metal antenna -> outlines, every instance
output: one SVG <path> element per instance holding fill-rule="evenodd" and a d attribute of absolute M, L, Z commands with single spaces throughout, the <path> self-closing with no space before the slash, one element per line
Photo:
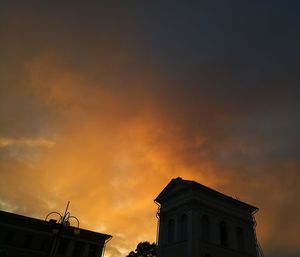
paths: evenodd
<path fill-rule="evenodd" d="M 70 201 L 68 201 L 65 211 L 63 215 L 60 213 L 55 211 L 53 212 L 48 213 L 45 219 L 46 222 L 48 218 L 48 217 L 53 214 L 55 214 L 59 216 L 59 218 L 58 223 L 62 225 L 69 226 L 70 222 L 70 219 L 76 220 L 77 224 L 76 231 L 77 234 L 79 232 L 77 231 L 79 227 L 79 222 L 78 218 L 72 215 L 72 217 L 68 209 L 69 209 Z"/>
<path fill-rule="evenodd" d="M 61 213 L 57 212 L 51 212 L 46 216 L 45 221 L 47 221 L 48 217 L 53 214 L 55 214 L 59 216 L 58 224 L 56 224 L 56 219 L 54 224 L 53 225 L 53 234 L 54 238 L 52 242 L 52 246 L 49 255 L 49 257 L 55 257 L 57 252 L 57 250 L 61 236 L 62 231 L 66 229 L 70 229 L 73 230 L 74 235 L 79 235 L 80 233 L 79 225 L 79 221 L 77 217 L 73 216 L 72 217 L 70 213 L 68 210 L 70 203 L 70 201 L 68 201 L 65 211 L 63 215 Z M 74 219 L 77 223 L 77 227 L 70 227 L 70 219 Z"/>

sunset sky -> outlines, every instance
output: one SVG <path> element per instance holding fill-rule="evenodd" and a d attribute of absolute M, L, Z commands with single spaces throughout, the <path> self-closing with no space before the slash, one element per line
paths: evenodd
<path fill-rule="evenodd" d="M 258 238 L 267 257 L 300 257 L 300 251 L 300 58 L 300 1 L 268 0 L 241 1 L 237 0 L 159 1 L 152 0 L 86 1 L 59 1 L 1 0 L 0 5 L 0 209 L 43 219 L 49 211 L 63 211 L 68 200 L 72 201 L 69 210 L 81 221 L 81 227 L 113 235 L 106 251 L 106 257 L 123 257 L 141 241 L 156 241 L 156 206 L 153 200 L 172 178 L 179 177 L 193 180 L 261 208 L 256 216 Z"/>

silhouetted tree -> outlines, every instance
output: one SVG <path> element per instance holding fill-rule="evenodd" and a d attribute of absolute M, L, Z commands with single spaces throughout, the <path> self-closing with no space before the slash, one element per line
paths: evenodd
<path fill-rule="evenodd" d="M 140 242 L 137 246 L 135 250 L 136 251 L 132 251 L 125 257 L 156 257 L 156 252 L 157 248 L 155 243 L 150 243 L 146 241 L 144 242 Z"/>

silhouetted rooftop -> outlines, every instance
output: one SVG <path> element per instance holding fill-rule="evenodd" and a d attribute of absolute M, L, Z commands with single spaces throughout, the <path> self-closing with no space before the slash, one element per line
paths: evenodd
<path fill-rule="evenodd" d="M 59 226 L 59 224 L 55 222 L 55 220 L 46 221 L 13 213 L 0 210 L 0 219 L 2 223 L 16 225 L 14 226 L 21 227 L 25 227 L 29 229 L 44 231 L 52 231 L 54 225 L 55 226 Z M 100 238 L 103 240 L 107 240 L 111 238 L 112 236 L 105 234 L 93 231 L 80 228 L 80 236 L 86 238 Z M 77 227 L 69 226 L 64 231 L 65 234 L 68 234 L 73 235 L 72 231 Z"/>
<path fill-rule="evenodd" d="M 171 180 L 169 183 L 156 198 L 155 201 L 156 202 L 160 204 L 166 200 L 166 195 L 169 199 L 172 195 L 176 195 L 181 192 L 183 191 L 181 190 L 192 189 L 198 191 L 204 192 L 208 194 L 217 198 L 222 199 L 226 201 L 248 210 L 248 211 L 253 212 L 257 212 L 258 208 L 254 206 L 231 197 L 217 191 L 201 184 L 195 181 L 189 180 L 185 180 L 179 177 Z M 176 187 L 177 186 L 183 186 L 182 188 L 176 191 L 171 192 L 174 187 Z"/>

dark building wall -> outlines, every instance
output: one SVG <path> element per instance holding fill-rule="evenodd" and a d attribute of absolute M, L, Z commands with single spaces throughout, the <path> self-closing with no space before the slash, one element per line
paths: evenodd
<path fill-rule="evenodd" d="M 255 233 L 255 223 L 253 219 L 253 214 L 257 208 L 222 194 L 195 182 L 179 179 L 173 179 L 155 200 L 160 205 L 159 214 L 158 257 L 230 257 L 257 257 Z M 183 230 L 186 235 L 182 236 Z M 183 215 L 187 219 L 182 219 Z"/>
<path fill-rule="evenodd" d="M 74 232 L 76 228 L 72 227 L 65 227 L 57 223 L 44 221 L 6 212 L 0 211 L 0 257 L 38 257 L 49 256 L 55 248 L 55 257 L 101 257 L 105 243 L 111 236 L 87 230 L 81 229 L 79 234 L 75 234 Z"/>

